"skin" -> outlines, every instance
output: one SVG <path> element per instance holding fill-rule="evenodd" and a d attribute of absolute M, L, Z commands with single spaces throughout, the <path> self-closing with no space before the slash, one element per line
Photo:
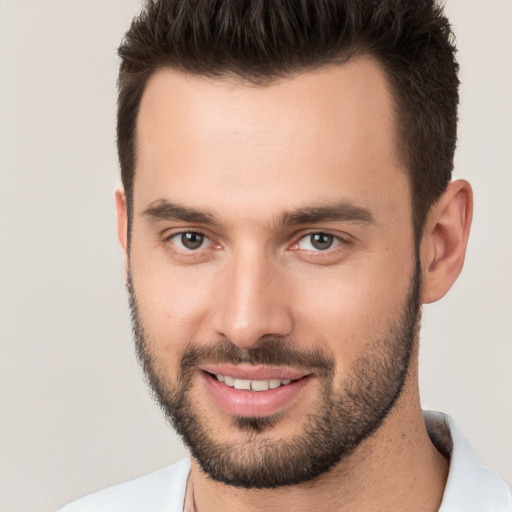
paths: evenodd
<path fill-rule="evenodd" d="M 268 336 L 290 339 L 303 349 L 321 348 L 336 360 L 335 379 L 341 383 L 358 357 L 370 350 L 370 340 L 385 332 L 403 306 L 415 264 L 409 179 L 397 156 L 392 103 L 387 82 L 377 63 L 369 58 L 359 58 L 342 65 L 325 67 L 259 88 L 234 81 L 187 76 L 171 70 L 159 70 L 151 77 L 143 96 L 138 121 L 138 147 L 130 252 L 128 246 L 126 201 L 122 189 L 116 192 L 119 238 L 130 266 L 139 308 L 160 371 L 173 387 L 181 353 L 191 341 L 207 343 L 224 336 L 241 347 L 254 347 Z M 193 460 L 191 473 L 196 511 L 317 510 L 438 510 L 449 465 L 430 442 L 423 423 L 418 388 L 416 349 L 401 397 L 376 433 L 333 469 L 310 483 L 270 490 L 237 489 L 207 479 Z M 453 181 L 429 214 L 419 252 L 423 276 L 421 298 L 423 303 L 437 301 L 449 290 L 462 268 L 471 219 L 473 194 L 467 181 Z M 285 213 L 342 202 L 370 211 L 372 221 L 322 220 L 289 226 L 278 222 Z M 303 427 L 304 411 L 314 411 L 318 386 L 313 379 L 283 411 L 282 419 L 266 434 L 280 440 Z M 223 441 L 247 439 L 202 387 L 198 377 L 194 396 L 216 438 Z M 163 200 L 206 212 L 215 218 L 215 224 L 151 218 L 143 212 Z M 197 230 L 207 235 L 207 243 L 197 251 L 185 251 L 174 234 Z M 336 246 L 323 252 L 312 248 L 306 235 L 320 231 L 336 236 Z"/>

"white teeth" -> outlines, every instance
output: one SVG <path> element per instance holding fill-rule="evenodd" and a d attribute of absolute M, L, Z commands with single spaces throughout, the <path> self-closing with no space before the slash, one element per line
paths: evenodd
<path fill-rule="evenodd" d="M 235 389 L 244 390 L 250 390 L 251 388 L 251 381 L 249 380 L 239 379 L 235 379 L 234 382 L 234 387 Z"/>
<path fill-rule="evenodd" d="M 269 389 L 274 389 L 280 387 L 281 383 L 281 380 L 279 379 L 270 379 L 269 382 Z"/>
<path fill-rule="evenodd" d="M 264 391 L 275 389 L 283 385 L 291 384 L 292 380 L 290 379 L 279 379 L 257 380 L 236 379 L 227 375 L 216 374 L 217 380 L 230 387 L 241 390 Z"/>
<path fill-rule="evenodd" d="M 254 391 L 265 391 L 269 389 L 269 381 L 267 380 L 253 380 L 255 381 L 251 381 L 251 389 Z"/>

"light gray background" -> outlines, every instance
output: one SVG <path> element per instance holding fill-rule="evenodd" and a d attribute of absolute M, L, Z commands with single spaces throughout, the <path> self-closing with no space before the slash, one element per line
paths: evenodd
<path fill-rule="evenodd" d="M 134 357 L 123 279 L 121 252 L 116 242 L 113 193 L 119 177 L 114 142 L 117 61 L 116 48 L 132 17 L 140 8 L 138 0 L 0 0 L 0 433 L 0 511 L 5 512 L 47 512 L 80 495 L 167 465 L 185 454 L 147 393 Z M 448 0 L 447 9 L 457 33 L 463 86 L 456 174 L 473 182 L 476 198 L 475 219 L 465 271 L 446 299 L 425 309 L 422 339 L 421 387 L 424 405 L 452 414 L 485 462 L 512 481 L 512 308 L 512 171 L 512 67 L 512 4 L 510 0 Z"/>

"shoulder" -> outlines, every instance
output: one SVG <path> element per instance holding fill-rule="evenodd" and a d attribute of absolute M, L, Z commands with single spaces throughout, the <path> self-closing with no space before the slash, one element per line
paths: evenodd
<path fill-rule="evenodd" d="M 149 511 L 156 512 L 182 512 L 187 480 L 190 468 L 190 462 L 187 458 L 176 463 L 135 479 L 104 489 L 81 498 L 63 507 L 59 512 L 145 512 Z"/>
<path fill-rule="evenodd" d="M 450 468 L 441 506 L 439 512 L 463 511 L 468 512 L 512 512 L 512 491 L 508 484 L 494 471 L 482 465 L 477 455 L 451 418 L 444 414 L 432 411 L 424 411 L 425 422 L 430 438 L 439 451 L 450 458 Z"/>

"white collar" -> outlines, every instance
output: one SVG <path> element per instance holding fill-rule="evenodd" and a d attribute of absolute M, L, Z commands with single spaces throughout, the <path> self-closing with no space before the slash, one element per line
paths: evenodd
<path fill-rule="evenodd" d="M 477 455 L 449 416 L 435 411 L 424 411 L 424 419 L 430 438 L 439 451 L 450 458 L 450 465 L 448 477 L 439 512 L 512 512 L 512 491 L 497 473 L 482 465 Z"/>

